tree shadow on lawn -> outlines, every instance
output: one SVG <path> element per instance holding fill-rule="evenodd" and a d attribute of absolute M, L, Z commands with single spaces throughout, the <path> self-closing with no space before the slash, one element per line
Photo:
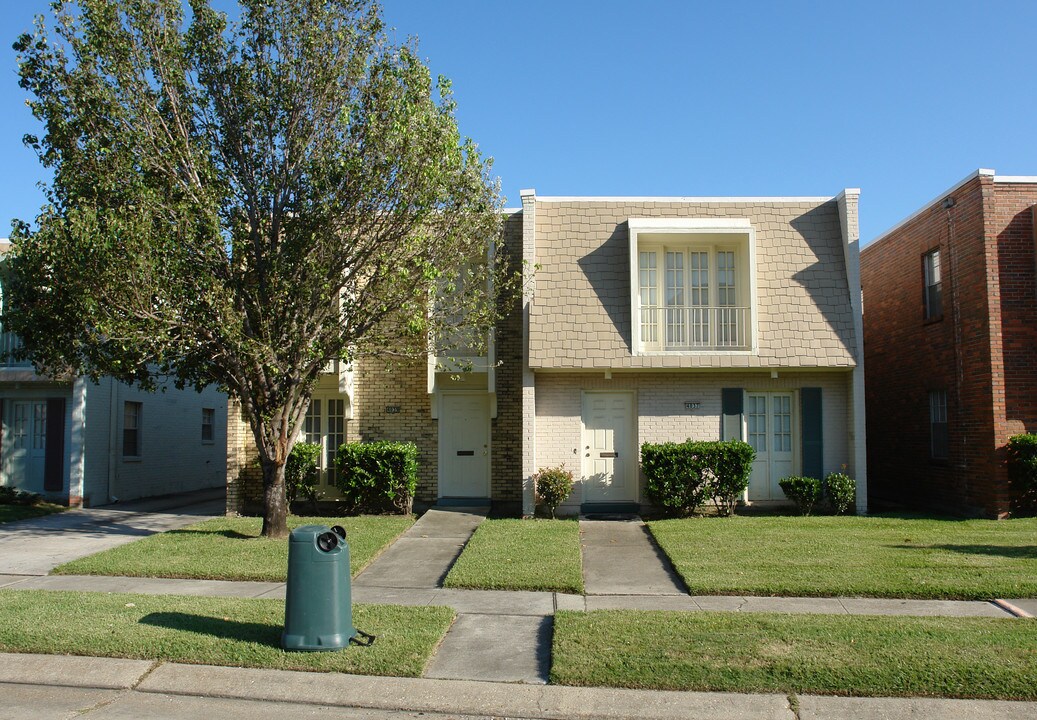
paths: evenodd
<path fill-rule="evenodd" d="M 986 545 L 953 545 L 949 544 L 931 545 L 912 545 L 900 544 L 888 546 L 897 549 L 922 550 L 943 550 L 963 554 L 968 554 L 994 556 L 1016 559 L 1032 559 L 1037 560 L 1037 546 L 1008 546 Z"/>
<path fill-rule="evenodd" d="M 164 534 L 169 535 L 200 535 L 223 536 L 230 539 L 258 539 L 260 535 L 253 535 L 247 534 L 234 530 L 215 530 L 191 528 L 183 528 L 168 531 Z"/>
<path fill-rule="evenodd" d="M 249 642 L 280 649 L 282 627 L 278 624 L 266 624 L 235 621 L 225 618 L 174 612 L 154 612 L 143 617 L 138 621 L 143 624 L 175 630 L 194 633 L 243 642 Z"/>

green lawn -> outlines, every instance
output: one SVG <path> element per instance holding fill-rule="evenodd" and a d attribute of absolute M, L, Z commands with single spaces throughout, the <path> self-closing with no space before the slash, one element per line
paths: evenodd
<path fill-rule="evenodd" d="M 570 520 L 538 520 L 497 519 L 485 521 L 480 525 L 445 579 L 444 586 L 458 588 L 476 588 L 502 590 L 545 590 L 576 593 L 583 593 L 582 564 L 578 523 Z"/>
<path fill-rule="evenodd" d="M 14 505 L 0 504 L 0 524 L 8 522 L 39 517 L 67 510 L 68 508 L 64 506 L 47 503 L 42 503 L 35 505 Z"/>
<path fill-rule="evenodd" d="M 57 574 L 84 574 L 283 582 L 286 578 L 288 541 L 260 538 L 261 518 L 217 518 L 180 529 L 158 534 L 59 566 L 53 572 Z M 362 516 L 345 518 L 288 518 L 289 528 L 311 523 L 327 525 L 339 524 L 346 528 L 351 557 L 351 572 L 355 576 L 388 544 L 414 523 L 410 516 Z"/>
<path fill-rule="evenodd" d="M 216 665 L 420 677 L 426 664 L 455 617 L 451 608 L 426 606 L 353 605 L 353 626 L 379 636 L 372 647 L 352 647 L 336 652 L 285 652 L 279 647 L 284 620 L 284 601 L 247 599 L 96 593 L 0 590 L 0 651 L 116 657 Z"/>
<path fill-rule="evenodd" d="M 801 596 L 858 596 L 963 599 L 1037 597 L 1037 518 L 994 521 L 888 517 L 749 517 L 664 520 L 647 523 L 650 529 L 693 594 L 741 594 Z"/>
<path fill-rule="evenodd" d="M 555 615 L 551 683 L 570 685 L 713 691 L 803 693 L 875 696 L 939 696 L 1037 700 L 1037 620 L 970 618 L 872 617 L 735 613 L 618 611 L 575 612 L 562 611 Z"/>

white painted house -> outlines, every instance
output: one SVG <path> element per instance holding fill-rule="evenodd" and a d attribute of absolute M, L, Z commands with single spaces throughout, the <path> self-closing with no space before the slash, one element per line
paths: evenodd
<path fill-rule="evenodd" d="M 7 353 L 19 344 L 18 337 L 0 328 L 0 484 L 44 495 L 48 500 L 74 506 L 87 506 L 222 486 L 226 479 L 226 396 L 211 388 L 200 393 L 171 386 L 151 394 L 107 378 L 96 384 L 85 378 L 54 378 L 37 375 L 30 362 L 13 360 Z M 0 239 L 0 263 L 11 244 Z"/>

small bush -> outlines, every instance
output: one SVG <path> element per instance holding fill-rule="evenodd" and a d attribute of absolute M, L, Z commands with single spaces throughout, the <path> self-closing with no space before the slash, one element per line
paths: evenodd
<path fill-rule="evenodd" d="M 1007 447 L 1009 477 L 1016 499 L 1016 503 L 1019 509 L 1032 512 L 1037 508 L 1037 434 L 1020 434 L 1010 438 Z"/>
<path fill-rule="evenodd" d="M 552 518 L 555 518 L 556 508 L 564 502 L 572 492 L 574 480 L 572 472 L 565 469 L 564 464 L 556 468 L 541 469 L 533 475 L 534 487 L 537 500 L 547 508 Z"/>
<path fill-rule="evenodd" d="M 814 507 L 822 499 L 822 482 L 816 478 L 792 476 L 780 480 L 779 485 L 786 497 L 793 501 L 802 515 L 810 515 Z"/>
<path fill-rule="evenodd" d="M 855 505 L 856 495 L 856 485 L 854 479 L 843 473 L 832 472 L 826 476 L 823 487 L 824 493 L 836 514 L 842 514 Z"/>
<path fill-rule="evenodd" d="M 644 444 L 641 451 L 642 467 L 647 480 L 646 494 L 652 502 L 671 512 L 682 515 L 690 514 L 707 499 L 712 499 L 720 515 L 731 515 L 747 487 L 755 453 L 751 446 L 741 441 L 689 441 L 682 443 Z"/>
<path fill-rule="evenodd" d="M 38 494 L 7 486 L 0 486 L 0 504 L 30 506 L 39 505 L 42 501 L 42 496 Z"/>
<path fill-rule="evenodd" d="M 338 471 L 337 486 L 343 495 L 343 501 L 350 511 L 386 512 L 393 511 L 404 514 L 411 513 L 417 482 L 417 447 L 414 443 L 385 441 L 366 443 L 351 443 L 340 445 L 336 455 L 336 464 Z"/>
<path fill-rule="evenodd" d="M 315 506 L 319 497 L 317 487 L 320 475 L 319 465 L 321 452 L 321 444 L 298 442 L 293 447 L 285 466 L 285 480 L 287 499 L 289 504 L 305 498 Z"/>

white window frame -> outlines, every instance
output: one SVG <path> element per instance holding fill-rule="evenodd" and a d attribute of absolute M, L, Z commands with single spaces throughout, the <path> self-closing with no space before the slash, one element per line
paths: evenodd
<path fill-rule="evenodd" d="M 758 316 L 755 229 L 747 218 L 628 218 L 629 240 L 631 350 L 633 355 L 758 355 Z M 641 337 L 640 266 L 640 251 L 661 249 L 656 265 L 660 300 L 665 300 L 665 249 L 696 250 L 700 247 L 710 251 L 710 301 L 716 299 L 716 250 L 736 250 L 736 268 L 740 262 L 745 264 L 747 273 L 736 277 L 749 279 L 745 294 L 739 291 L 740 297 L 747 297 L 749 310 L 748 349 L 718 349 L 712 348 L 671 350 L 643 348 Z M 731 242 L 705 241 L 698 243 L 690 235 L 731 235 Z M 672 244 L 654 238 L 644 243 L 640 242 L 641 234 L 660 235 L 674 235 Z M 691 274 L 685 263 L 685 287 Z M 660 323 L 658 332 L 665 333 L 665 323 Z M 665 337 L 660 335 L 660 340 L 665 345 Z"/>
<path fill-rule="evenodd" d="M 943 317 L 943 260 L 940 248 L 936 247 L 926 252 L 923 256 L 924 308 L 924 315 L 926 320 L 937 320 Z M 931 288 L 939 286 L 940 304 L 938 311 L 934 312 L 931 296 Z"/>

